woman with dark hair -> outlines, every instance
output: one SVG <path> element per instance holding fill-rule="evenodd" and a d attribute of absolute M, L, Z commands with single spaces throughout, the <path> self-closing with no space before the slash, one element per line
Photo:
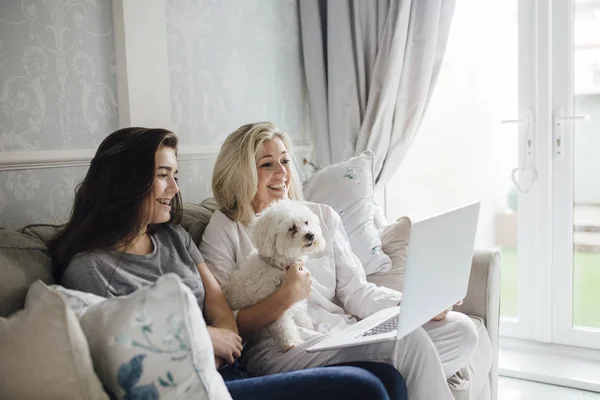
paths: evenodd
<path fill-rule="evenodd" d="M 225 362 L 232 363 L 240 355 L 242 345 L 234 318 L 218 284 L 207 267 L 188 233 L 178 224 L 182 211 L 181 197 L 177 183 L 177 137 L 172 132 L 163 129 L 125 128 L 112 133 L 101 143 L 84 179 L 77 189 L 70 220 L 51 242 L 50 249 L 55 269 L 61 276 L 62 286 L 106 297 L 126 295 L 140 287 L 153 283 L 162 275 L 169 272 L 176 273 L 194 294 L 207 322 L 215 353 L 217 368 Z"/>
<path fill-rule="evenodd" d="M 154 221 L 143 220 L 154 212 L 159 222 L 179 222 L 181 218 L 182 208 L 180 195 L 173 182 L 169 182 L 172 193 L 164 196 L 171 199 L 168 208 L 160 207 L 150 202 L 150 194 L 154 186 L 156 172 L 157 182 L 166 182 L 170 171 L 166 168 L 155 171 L 155 165 L 158 157 L 168 157 L 170 162 L 174 158 L 177 147 L 177 137 L 165 129 L 125 128 L 117 131 L 107 137 L 101 144 L 92 160 L 85 178 L 77 188 L 70 220 L 55 237 L 51 247 L 54 271 L 61 275 L 76 254 L 92 250 L 105 249 L 148 246 L 150 242 L 149 234 L 156 229 Z M 177 180 L 172 172 L 172 179 Z"/>
<path fill-rule="evenodd" d="M 161 275 L 171 272 L 177 274 L 193 292 L 207 324 L 215 355 L 215 363 L 225 380 L 240 378 L 235 360 L 240 356 L 242 344 L 233 314 L 226 301 L 219 285 L 207 267 L 201 254 L 188 233 L 177 223 L 181 220 L 182 202 L 177 181 L 177 136 L 165 129 L 125 128 L 112 133 L 101 143 L 82 183 L 78 186 L 70 219 L 52 240 L 50 250 L 57 279 L 65 287 L 106 297 L 122 296 L 155 282 Z M 405 391 L 401 376 L 390 368 L 365 364 L 362 369 L 348 366 L 284 374 L 267 378 L 256 378 L 226 383 L 234 398 L 280 398 L 281 394 L 293 391 L 292 398 L 304 398 L 303 394 L 313 398 L 327 388 L 329 398 L 360 398 L 389 399 L 387 391 L 396 399 Z M 226 368 L 227 363 L 234 366 Z"/>

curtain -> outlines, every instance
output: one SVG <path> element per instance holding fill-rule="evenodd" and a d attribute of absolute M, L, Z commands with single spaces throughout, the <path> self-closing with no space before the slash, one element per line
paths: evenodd
<path fill-rule="evenodd" d="M 436 82 L 442 62 L 456 0 L 299 0 L 303 56 L 308 89 L 312 126 L 318 166 L 323 167 L 371 149 L 375 155 L 376 187 L 382 187 L 396 171 L 417 132 Z"/>

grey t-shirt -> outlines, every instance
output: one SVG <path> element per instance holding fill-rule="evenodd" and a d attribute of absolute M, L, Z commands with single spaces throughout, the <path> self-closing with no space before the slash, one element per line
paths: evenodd
<path fill-rule="evenodd" d="M 74 256 L 66 269 L 61 282 L 62 286 L 72 289 L 91 293 L 108 298 L 126 295 L 143 286 L 151 285 L 162 275 L 171 272 L 177 274 L 192 291 L 196 297 L 201 310 L 203 310 L 205 291 L 196 265 L 205 261 L 188 232 L 178 225 L 172 224 L 160 224 L 151 236 L 153 248 L 152 252 L 146 255 L 137 255 L 125 253 L 114 250 L 102 250 L 80 253 Z"/>

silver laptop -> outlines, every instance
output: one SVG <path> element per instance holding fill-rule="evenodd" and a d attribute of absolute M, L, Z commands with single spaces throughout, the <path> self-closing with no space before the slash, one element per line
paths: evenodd
<path fill-rule="evenodd" d="M 480 206 L 477 202 L 412 224 L 410 235 L 401 306 L 384 309 L 347 328 L 333 333 L 307 349 L 309 353 L 402 338 L 466 296 L 471 266 Z"/>

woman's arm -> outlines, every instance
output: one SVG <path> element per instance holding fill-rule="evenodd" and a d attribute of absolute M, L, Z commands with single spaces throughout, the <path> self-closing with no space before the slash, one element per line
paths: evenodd
<path fill-rule="evenodd" d="M 238 334 L 238 330 L 235 319 L 231 310 L 227 303 L 219 285 L 205 263 L 200 263 L 197 266 L 205 291 L 204 314 L 215 354 L 215 362 L 217 369 L 221 366 L 223 362 L 233 363 L 235 359 L 239 357 L 243 348 L 241 338 Z"/>
<path fill-rule="evenodd" d="M 210 326 L 220 328 L 226 328 L 238 334 L 238 328 L 232 311 L 227 302 L 219 285 L 205 263 L 199 263 L 197 267 L 205 289 L 204 315 L 207 322 Z"/>

